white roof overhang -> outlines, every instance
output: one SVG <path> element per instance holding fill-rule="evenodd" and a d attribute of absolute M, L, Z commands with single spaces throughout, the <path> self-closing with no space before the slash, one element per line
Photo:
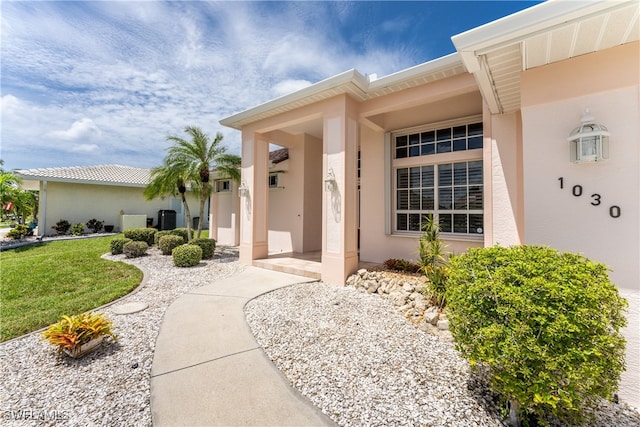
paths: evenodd
<path fill-rule="evenodd" d="M 614 1 L 559 1 L 551 0 L 452 37 L 453 42 L 469 72 L 474 74 L 480 90 L 492 113 L 507 113 L 520 109 L 520 73 L 524 70 L 636 41 L 640 38 L 640 3 L 636 0 Z"/>
<path fill-rule="evenodd" d="M 222 125 L 241 130 L 243 126 L 289 111 L 343 94 L 347 94 L 358 101 L 364 101 L 459 74 L 467 72 L 457 52 L 401 71 L 372 81 L 354 69 L 329 78 L 297 91 L 267 102 L 239 113 L 220 120 Z"/>

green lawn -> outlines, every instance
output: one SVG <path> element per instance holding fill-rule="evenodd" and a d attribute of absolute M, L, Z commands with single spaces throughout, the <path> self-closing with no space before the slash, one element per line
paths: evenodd
<path fill-rule="evenodd" d="M 109 243 L 113 237 L 105 237 L 77 240 L 57 241 L 0 252 L 0 342 L 37 330 L 57 321 L 64 314 L 76 314 L 87 311 L 119 298 L 135 289 L 142 280 L 142 272 L 133 266 L 124 263 L 105 260 L 99 257 L 110 250 Z"/>

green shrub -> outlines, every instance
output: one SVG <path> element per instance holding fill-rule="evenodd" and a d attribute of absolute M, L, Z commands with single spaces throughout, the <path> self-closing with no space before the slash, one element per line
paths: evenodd
<path fill-rule="evenodd" d="M 202 257 L 202 249 L 198 246 L 190 244 L 184 244 L 173 249 L 172 253 L 174 265 L 178 267 L 191 267 L 197 265 L 201 261 Z"/>
<path fill-rule="evenodd" d="M 433 215 L 428 215 L 422 225 L 422 234 L 419 241 L 419 249 L 420 259 L 419 263 L 420 269 L 428 278 L 425 288 L 426 293 L 434 299 L 436 304 L 442 307 L 446 306 L 446 289 L 448 273 L 448 263 L 447 259 L 448 255 L 445 251 L 445 245 L 439 238 L 440 228 Z"/>
<path fill-rule="evenodd" d="M 384 263 L 385 267 L 390 270 L 395 271 L 412 273 L 416 273 L 420 271 L 420 266 L 410 261 L 402 259 L 397 259 L 393 258 L 391 259 L 387 259 Z"/>
<path fill-rule="evenodd" d="M 148 246 L 152 246 L 154 243 L 154 236 L 157 231 L 155 228 L 133 228 L 124 231 L 124 236 L 134 241 L 141 241 L 146 242 Z"/>
<path fill-rule="evenodd" d="M 194 239 L 189 243 L 198 246 L 202 249 L 202 259 L 209 259 L 213 258 L 215 250 L 216 242 L 214 239 L 209 239 L 202 238 L 198 239 Z"/>
<path fill-rule="evenodd" d="M 462 255 L 453 257 L 447 287 L 448 315 L 451 331 L 459 351 L 475 366 L 479 363 L 488 366 L 493 390 L 499 393 L 516 408 L 521 407 L 526 413 L 543 421 L 550 416 L 571 422 L 583 420 L 582 409 L 595 403 L 598 397 L 611 398 L 624 368 L 625 341 L 619 330 L 627 323 L 624 314 L 627 304 L 608 277 L 606 266 L 575 254 L 562 253 L 546 247 L 520 246 L 509 248 L 496 247 L 471 249 Z"/>
<path fill-rule="evenodd" d="M 119 237 L 121 238 L 115 238 L 111 240 L 110 244 L 111 254 L 114 255 L 122 254 L 123 252 L 123 248 L 125 244 L 132 241 L 132 240 L 127 238 L 123 238 Z"/>
<path fill-rule="evenodd" d="M 159 241 L 161 237 L 168 235 L 170 235 L 170 231 L 168 230 L 162 230 L 164 231 L 159 231 L 154 234 L 154 244 L 157 246 L 159 246 Z"/>
<path fill-rule="evenodd" d="M 131 241 L 124 244 L 123 248 L 123 252 L 127 258 L 134 258 L 144 256 L 149 246 L 146 242 L 142 241 Z"/>
<path fill-rule="evenodd" d="M 86 227 L 94 233 L 98 233 L 103 227 L 104 223 L 103 221 L 100 221 L 94 218 L 93 218 L 86 222 Z"/>
<path fill-rule="evenodd" d="M 158 242 L 158 246 L 161 251 L 163 255 L 171 255 L 174 248 L 184 244 L 185 243 L 181 236 L 169 234 L 161 237 Z"/>
<path fill-rule="evenodd" d="M 55 229 L 58 235 L 63 235 L 67 233 L 71 227 L 71 224 L 66 220 L 62 219 L 57 222 L 55 226 L 52 226 L 53 229 Z"/>
<path fill-rule="evenodd" d="M 192 238 L 193 240 L 194 232 L 193 230 L 191 230 L 191 239 L 189 239 L 189 233 L 187 228 L 175 228 L 177 229 L 170 230 L 170 234 L 174 235 L 178 235 L 182 237 L 184 242 L 184 243 L 188 243 Z"/>
<path fill-rule="evenodd" d="M 7 234 L 7 236 L 15 240 L 18 240 L 23 238 L 28 233 L 29 229 L 28 225 L 22 224 L 17 224 L 15 227 L 10 230 Z"/>
<path fill-rule="evenodd" d="M 75 236 L 80 236 L 83 234 L 84 230 L 84 224 L 80 223 L 76 223 L 78 224 L 74 224 L 71 228 L 71 234 Z"/>

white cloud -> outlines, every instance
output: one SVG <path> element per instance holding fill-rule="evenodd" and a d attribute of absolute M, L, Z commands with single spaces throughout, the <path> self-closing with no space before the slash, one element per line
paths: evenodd
<path fill-rule="evenodd" d="M 83 118 L 73 123 L 69 129 L 65 130 L 59 130 L 48 132 L 47 136 L 57 139 L 72 141 L 82 141 L 86 140 L 99 139 L 102 133 L 93 120 L 87 118 Z"/>
<path fill-rule="evenodd" d="M 91 153 L 95 152 L 99 150 L 99 146 L 95 144 L 78 144 L 80 145 L 75 145 L 70 148 L 70 151 L 76 153 Z"/>

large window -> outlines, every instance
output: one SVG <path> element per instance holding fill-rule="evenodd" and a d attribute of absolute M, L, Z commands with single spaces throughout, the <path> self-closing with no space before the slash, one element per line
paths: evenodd
<path fill-rule="evenodd" d="M 462 235 L 483 235 L 483 186 L 482 147 L 482 123 L 473 123 L 432 129 L 426 129 L 418 132 L 393 134 L 395 158 L 393 162 L 394 178 L 394 228 L 396 232 L 419 232 L 427 217 L 435 216 L 441 228 L 441 232 Z"/>

